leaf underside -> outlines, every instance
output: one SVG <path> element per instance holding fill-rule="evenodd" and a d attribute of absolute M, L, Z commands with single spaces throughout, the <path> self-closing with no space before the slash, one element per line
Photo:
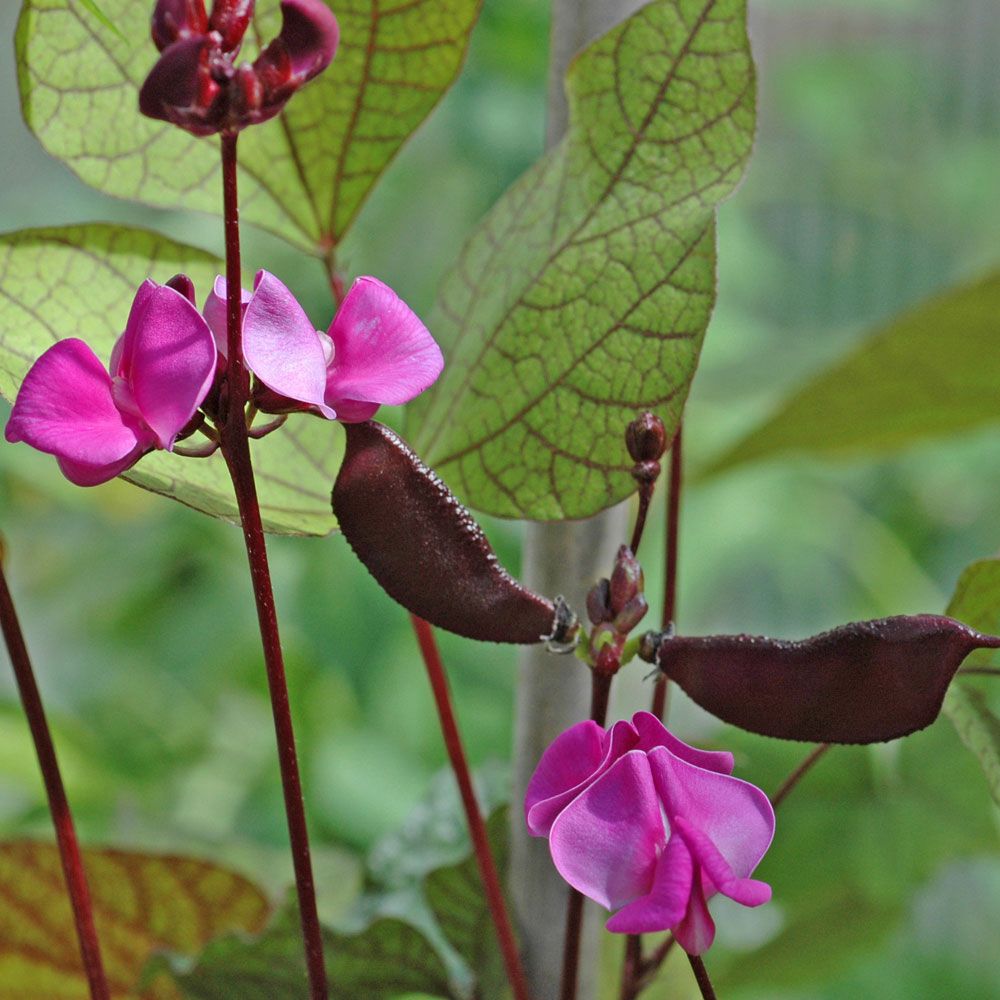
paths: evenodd
<path fill-rule="evenodd" d="M 448 357 L 444 375 L 410 415 L 416 449 L 470 505 L 495 514 L 548 520 L 591 515 L 634 490 L 623 440 L 625 425 L 642 409 L 657 411 L 671 433 L 679 421 L 715 296 L 715 206 L 735 188 L 750 152 L 754 123 L 754 72 L 746 35 L 744 0 L 654 0 L 577 57 L 567 75 L 570 121 L 567 137 L 505 194 L 472 237 L 442 289 L 432 326 Z"/>
<path fill-rule="evenodd" d="M 258 932 L 270 908 L 261 891 L 240 876 L 209 863 L 192 859 L 113 851 L 85 850 L 84 859 L 104 964 L 112 994 L 120 1000 L 182 1000 L 179 991 L 160 976 L 139 989 L 140 976 L 152 952 L 161 948 L 184 953 L 195 953 L 214 937 L 231 931 Z M 3 997 L 44 997 L 48 1000 L 72 1000 L 89 995 L 57 850 L 54 845 L 28 841 L 0 843 L 0 965 Z"/>
<path fill-rule="evenodd" d="M 148 276 L 162 283 L 181 270 L 192 278 L 199 296 L 206 294 L 223 264 L 211 255 L 143 230 L 97 224 L 33 230 L 0 236 L 0 394 L 12 402 L 27 371 L 40 354 L 60 338 L 82 337 L 105 362 L 125 323 L 135 291 Z M 343 434 L 328 422 L 308 417 L 292 417 L 278 432 L 251 444 L 262 514 L 267 531 L 286 534 L 326 534 L 335 527 L 328 495 L 343 453 Z M 227 469 L 221 455 L 199 460 L 156 451 L 140 460 L 123 478 L 216 517 L 237 521 L 238 514 Z"/>
<path fill-rule="evenodd" d="M 280 116 L 241 135 L 241 218 L 273 232 L 301 248 L 319 255 L 339 242 L 379 175 L 451 84 L 460 69 L 480 0 L 340 0 L 333 6 L 341 29 L 340 47 L 332 65 L 294 97 Z M 67 163 L 86 183 L 107 193 L 153 205 L 221 213 L 217 142 L 193 137 L 170 125 L 141 117 L 137 105 L 138 88 L 158 57 L 149 35 L 150 0 L 101 0 L 102 9 L 122 34 L 104 28 L 74 0 L 25 0 L 16 34 L 19 79 L 24 118 L 48 152 Z M 247 59 L 255 55 L 253 35 L 266 43 L 281 26 L 277 0 L 262 0 L 244 49 Z"/>
<path fill-rule="evenodd" d="M 786 399 L 775 413 L 712 463 L 702 476 L 712 475 L 744 463 L 796 451 L 827 457 L 886 453 L 931 437 L 951 434 L 999 421 L 996 388 L 1000 381 L 1000 356 L 996 349 L 1000 300 L 1000 271 L 973 284 L 957 287 L 933 298 L 875 331 L 846 357 L 820 373 Z"/>

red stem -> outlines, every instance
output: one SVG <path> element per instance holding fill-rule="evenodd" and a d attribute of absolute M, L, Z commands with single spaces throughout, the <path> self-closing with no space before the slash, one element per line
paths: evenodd
<path fill-rule="evenodd" d="M 789 776 L 771 798 L 772 807 L 776 809 L 805 775 L 831 747 L 831 743 L 821 743 L 812 750 Z"/>
<path fill-rule="evenodd" d="M 699 956 L 689 954 L 688 958 L 703 998 L 703 1000 L 717 1000 L 716 994 L 713 987 L 703 961 Z"/>
<path fill-rule="evenodd" d="M 94 920 L 91 900 L 80 850 L 54 747 L 23 635 L 3 569 L 0 555 L 0 623 L 38 759 L 52 817 L 63 870 L 67 885 L 83 964 L 92 1000 L 109 1000 L 110 993 L 103 966 Z"/>
<path fill-rule="evenodd" d="M 642 965 L 642 946 L 641 937 L 637 935 L 629 935 L 626 939 L 623 961 L 619 1000 L 633 1000 L 637 993 L 637 987 Z"/>
<path fill-rule="evenodd" d="M 676 621 L 677 591 L 679 515 L 682 484 L 682 432 L 679 426 L 670 450 L 670 470 L 666 510 L 665 567 L 664 576 L 665 584 L 661 626 L 664 630 Z M 668 682 L 666 676 L 660 676 L 655 683 L 651 712 L 665 722 L 667 704 Z"/>
<path fill-rule="evenodd" d="M 584 897 L 579 891 L 571 887 L 568 894 L 561 980 L 560 1000 L 575 1000 L 577 991 L 580 940 L 582 928 Z M 603 727 L 605 724 L 613 674 L 592 670 L 591 713 L 591 720 Z"/>
<path fill-rule="evenodd" d="M 463 745 L 453 710 L 445 671 L 431 625 L 423 619 L 411 614 L 410 618 L 423 658 L 435 701 L 445 745 L 458 785 L 480 875 L 486 894 L 488 906 L 500 946 L 507 975 L 515 1000 L 529 1000 L 530 994 L 505 902 L 498 873 L 489 842 L 486 827 L 476 797 Z"/>
<path fill-rule="evenodd" d="M 280 640 L 263 530 L 249 450 L 245 411 L 248 395 L 248 377 L 241 355 L 241 275 L 237 196 L 237 134 L 222 133 L 222 152 L 227 295 L 227 376 L 228 405 L 220 431 L 223 452 L 233 482 L 244 535 L 261 636 L 277 742 L 278 753 L 307 966 L 311 1000 L 327 1000 L 328 991 L 303 799 Z"/>

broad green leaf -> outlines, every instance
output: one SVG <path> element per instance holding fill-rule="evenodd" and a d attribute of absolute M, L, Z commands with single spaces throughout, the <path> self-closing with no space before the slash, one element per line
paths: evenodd
<path fill-rule="evenodd" d="M 135 291 L 147 276 L 162 282 L 181 270 L 192 277 L 199 295 L 206 294 L 215 275 L 223 268 L 220 261 L 206 253 L 146 231 L 96 224 L 83 226 L 33 230 L 0 236 L 0 394 L 12 401 L 32 362 L 55 341 L 68 337 L 84 338 L 102 359 L 108 359 L 115 340 L 123 329 Z M 281 430 L 252 445 L 262 513 L 268 531 L 290 534 L 327 534 L 334 526 L 328 497 L 342 454 L 342 433 L 325 421 L 293 417 Z M 145 457 L 123 477 L 140 486 L 217 517 L 235 521 L 238 517 L 229 476 L 221 456 L 197 460 L 157 451 Z"/>
<path fill-rule="evenodd" d="M 1000 380 L 1000 357 L 996 349 L 1000 312 L 1000 271 L 970 285 L 959 287 L 933 298 L 875 331 L 845 358 L 820 373 L 786 399 L 771 416 L 714 461 L 704 475 L 713 474 L 743 463 L 794 451 L 829 457 L 889 452 L 933 436 L 951 434 L 999 420 L 995 390 Z"/>
<path fill-rule="evenodd" d="M 960 677 L 960 673 L 946 694 L 942 712 L 951 720 L 964 744 L 979 761 L 994 800 L 1000 807 L 1000 719 L 987 699 L 986 689 L 979 689 Z M 1000 629 L 1000 559 L 988 559 L 973 563 L 961 575 L 947 613 L 979 629 L 994 631 Z M 990 658 L 981 656 L 969 658 L 966 665 L 971 667 Z M 997 678 L 987 678 L 987 682 L 994 682 Z"/>
<path fill-rule="evenodd" d="M 109 29 L 119 35 L 121 35 L 120 29 L 112 22 L 94 0 L 80 0 L 82 6 L 92 14 L 104 27 Z"/>
<path fill-rule="evenodd" d="M 745 33 L 745 0 L 654 0 L 576 58 L 566 78 L 571 118 L 567 137 L 506 193 L 473 235 L 443 287 L 432 329 L 443 341 L 447 359 L 444 375 L 411 416 L 417 450 L 473 506 L 499 515 L 551 519 L 587 516 L 615 502 L 635 488 L 622 438 L 626 424 L 640 409 L 656 410 L 672 432 L 679 420 L 715 296 L 715 205 L 736 186 L 749 155 L 754 125 L 754 71 Z"/>
<path fill-rule="evenodd" d="M 321 256 L 335 246 L 356 215 L 369 190 L 407 138 L 424 119 L 459 72 L 480 0 L 339 0 L 334 6 L 341 30 L 340 48 L 330 68 L 295 96 L 276 120 L 245 130 L 241 138 L 241 217 Z M 101 0 L 103 11 L 121 30 L 122 38 L 96 24 L 76 0 L 25 0 L 17 34 L 19 77 L 25 119 L 48 151 L 65 162 L 87 183 L 110 194 L 159 206 L 178 207 L 222 214 L 217 142 L 193 137 L 168 124 L 143 118 L 137 110 L 137 91 L 158 56 L 148 37 L 152 0 Z M 260 0 L 255 26 L 258 40 L 268 41 L 279 28 L 278 0 Z M 250 59 L 256 54 L 251 37 L 244 50 Z"/>
<path fill-rule="evenodd" d="M 266 919 L 269 904 L 259 889 L 240 876 L 209 863 L 193 859 L 93 849 L 83 854 L 109 986 L 117 1000 L 181 1000 L 179 993 L 164 977 L 153 977 L 140 989 L 140 977 L 151 952 L 161 949 L 195 953 L 212 938 L 229 931 L 258 932 Z M 0 996 L 7 998 L 44 998 L 48 1000 L 78 1000 L 88 994 L 58 853 L 53 845 L 23 840 L 0 844 Z"/>

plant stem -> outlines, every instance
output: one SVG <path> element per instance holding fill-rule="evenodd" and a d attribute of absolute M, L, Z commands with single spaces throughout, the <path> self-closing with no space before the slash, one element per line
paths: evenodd
<path fill-rule="evenodd" d="M 234 486 L 249 562 L 277 741 L 278 753 L 310 989 L 310 1000 L 326 1000 L 328 993 L 321 932 L 316 903 L 306 820 L 283 660 L 263 530 L 250 455 L 245 415 L 249 383 L 241 352 L 241 274 L 237 190 L 236 133 L 222 133 L 222 152 L 227 295 L 227 340 L 228 352 L 226 386 L 228 402 L 220 432 L 222 448 Z"/>
<path fill-rule="evenodd" d="M 680 497 L 682 488 L 682 431 L 679 426 L 670 450 L 670 469 L 666 509 L 664 592 L 661 627 L 665 629 L 675 622 L 676 617 Z M 661 675 L 655 682 L 651 712 L 665 722 L 667 706 L 668 679 Z"/>
<path fill-rule="evenodd" d="M 498 873 L 489 842 L 486 827 L 477 801 L 465 752 L 453 710 L 445 671 L 431 625 L 423 619 L 411 614 L 410 618 L 423 658 L 435 701 L 446 749 L 457 781 L 475 855 L 491 916 L 500 946 L 507 975 L 515 1000 L 529 1000 L 530 994 L 505 902 Z"/>
<path fill-rule="evenodd" d="M 104 970 L 94 921 L 92 905 L 79 845 L 54 746 L 24 638 L 2 564 L 3 556 L 0 552 L 0 624 L 35 748 L 47 796 L 76 928 L 81 956 L 92 1000 L 109 1000 L 110 993 Z"/>
<path fill-rule="evenodd" d="M 717 1000 L 715 992 L 704 964 L 700 956 L 692 955 L 687 955 L 703 998 L 703 1000 Z"/>
<path fill-rule="evenodd" d="M 831 747 L 831 743 L 821 743 L 814 748 L 795 769 L 783 783 L 771 798 L 772 807 L 776 809 L 805 775 Z"/>
<path fill-rule="evenodd" d="M 957 671 L 957 675 L 991 675 L 993 676 L 1000 675 L 1000 669 L 988 667 L 967 667 Z"/>
<path fill-rule="evenodd" d="M 642 963 L 642 948 L 641 937 L 637 935 L 628 935 L 625 942 L 619 1000 L 633 1000 L 638 991 L 638 984 Z"/>

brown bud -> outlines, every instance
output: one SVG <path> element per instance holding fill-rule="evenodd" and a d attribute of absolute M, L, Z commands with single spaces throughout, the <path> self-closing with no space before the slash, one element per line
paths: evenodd
<path fill-rule="evenodd" d="M 644 412 L 628 424 L 625 435 L 626 445 L 630 455 L 636 463 L 658 461 L 664 453 L 668 444 L 665 427 L 662 420 L 652 412 Z"/>
<path fill-rule="evenodd" d="M 632 597 L 616 615 L 613 622 L 614 627 L 619 633 L 626 635 L 636 627 L 648 611 L 648 604 L 642 592 Z"/>
<path fill-rule="evenodd" d="M 802 641 L 786 641 L 748 635 L 664 638 L 657 652 L 659 668 L 703 708 L 727 722 L 762 735 L 813 742 L 870 743 L 896 739 L 928 725 L 937 717 L 947 687 L 964 657 L 976 648 L 1000 648 L 1000 638 L 982 634 L 955 620 L 943 616 L 919 615 L 852 623 Z"/>
<path fill-rule="evenodd" d="M 613 616 L 610 605 L 610 586 L 608 578 L 601 578 L 588 592 L 586 599 L 587 616 L 593 625 L 612 620 Z"/>
<path fill-rule="evenodd" d="M 215 0 L 209 20 L 209 29 L 219 33 L 222 51 L 232 53 L 239 49 L 245 33 L 253 14 L 255 0 Z"/>
<path fill-rule="evenodd" d="M 177 291 L 185 297 L 193 305 L 197 307 L 195 289 L 193 282 L 190 277 L 184 274 L 177 274 L 170 278 L 165 284 L 169 287 Z"/>
<path fill-rule="evenodd" d="M 613 615 L 617 615 L 636 595 L 642 592 L 644 585 L 644 576 L 640 564 L 628 546 L 619 547 L 609 586 L 609 605 Z"/>
<path fill-rule="evenodd" d="M 523 587 L 502 568 L 477 522 L 437 476 L 390 429 L 374 421 L 343 425 L 348 439 L 345 456 L 332 493 L 333 509 L 345 538 L 368 570 L 392 598 L 416 615 L 444 629 L 478 640 L 529 644 L 551 638 L 565 640 L 570 631 L 565 609 Z"/>

